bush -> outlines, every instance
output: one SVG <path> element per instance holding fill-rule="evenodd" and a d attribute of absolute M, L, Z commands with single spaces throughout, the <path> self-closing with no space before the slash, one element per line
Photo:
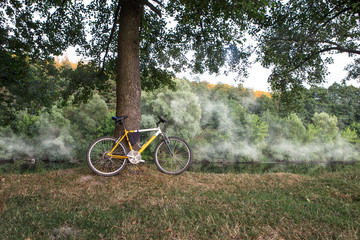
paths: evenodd
<path fill-rule="evenodd" d="M 198 97 L 191 92 L 189 82 L 182 80 L 175 80 L 177 90 L 175 91 L 168 89 L 160 89 L 153 92 L 147 92 L 143 93 L 142 104 L 142 128 L 153 128 L 158 120 L 157 115 L 162 115 L 169 121 L 168 128 L 169 136 L 178 136 L 183 138 L 187 141 L 191 141 L 200 131 L 200 124 L 201 110 Z"/>
<path fill-rule="evenodd" d="M 350 143 L 355 144 L 356 144 L 360 143 L 360 141 L 357 134 L 357 132 L 354 128 L 353 130 L 349 127 L 347 127 L 347 128 L 341 131 L 341 135 L 343 138 L 344 139 Z"/>
<path fill-rule="evenodd" d="M 4 158 L 13 159 L 26 159 L 31 158 L 54 161 L 72 161 L 78 159 L 84 159 L 86 150 L 91 141 L 100 135 L 109 134 L 113 128 L 113 123 L 110 118 L 106 104 L 97 94 L 87 104 L 83 104 L 78 107 L 73 106 L 60 109 L 54 106 L 49 112 L 45 111 L 36 116 L 31 115 L 25 112 L 19 113 L 19 120 L 17 125 L 13 129 L 7 128 L 0 129 L 0 153 Z"/>
<path fill-rule="evenodd" d="M 326 113 L 322 112 L 323 113 L 315 113 L 313 118 L 312 119 L 314 128 L 313 131 L 314 137 L 313 141 L 314 140 L 322 142 L 330 142 L 334 140 L 337 136 L 339 132 L 339 130 L 337 126 L 337 118 L 334 116 L 330 116 Z"/>

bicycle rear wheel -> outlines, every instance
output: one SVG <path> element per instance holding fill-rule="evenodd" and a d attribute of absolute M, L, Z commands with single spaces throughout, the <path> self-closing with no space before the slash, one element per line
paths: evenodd
<path fill-rule="evenodd" d="M 107 153 L 111 151 L 115 144 L 117 139 L 113 137 L 102 137 L 95 140 L 89 147 L 87 153 L 87 163 L 91 170 L 97 174 L 104 176 L 112 176 L 117 174 L 122 171 L 125 167 L 128 159 L 119 159 L 106 156 Z M 119 143 L 117 147 L 113 153 L 113 155 L 126 156 L 127 152 L 125 148 L 122 143 Z"/>
<path fill-rule="evenodd" d="M 164 173 L 174 175 L 180 174 L 187 170 L 190 165 L 192 161 L 192 152 L 188 144 L 183 140 L 179 138 L 175 137 L 168 137 L 168 145 L 164 140 L 159 143 L 156 148 L 154 155 L 155 163 L 159 170 Z"/>

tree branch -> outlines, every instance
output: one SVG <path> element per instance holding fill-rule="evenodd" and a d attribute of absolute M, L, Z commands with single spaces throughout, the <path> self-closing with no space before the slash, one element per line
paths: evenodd
<path fill-rule="evenodd" d="M 341 52 L 345 52 L 349 53 L 358 54 L 360 55 L 360 50 L 352 49 L 347 48 L 343 46 L 338 43 L 328 40 L 318 40 L 307 38 L 309 39 L 303 40 L 299 40 L 292 38 L 287 39 L 285 38 L 274 38 L 271 40 L 278 41 L 293 42 L 302 43 L 306 42 L 313 43 L 324 43 L 332 45 L 334 45 L 337 47 L 327 48 L 324 49 L 331 49 L 327 51 L 333 50 L 337 50 Z M 324 52 L 323 50 L 322 52 Z"/>
<path fill-rule="evenodd" d="M 352 9 L 353 8 L 350 7 L 346 8 L 340 11 L 332 17 L 330 18 L 319 26 L 318 28 L 313 31 L 313 33 L 316 33 L 317 32 L 323 27 L 331 21 L 339 16 L 343 13 L 347 11 Z M 336 8 L 334 8 L 331 12 L 335 9 Z"/>
<path fill-rule="evenodd" d="M 67 1 L 68 0 L 63 0 L 61 4 L 49 17 L 50 20 L 60 8 L 61 9 L 62 9 Z"/>
<path fill-rule="evenodd" d="M 162 16 L 161 10 L 158 9 L 152 4 L 147 0 L 145 0 L 144 3 L 146 5 L 153 11 L 161 18 Z M 160 2 L 153 0 L 158 3 Z"/>
<path fill-rule="evenodd" d="M 337 47 L 327 47 L 329 48 L 325 48 L 313 53 L 310 55 L 306 57 L 306 58 L 299 62 L 291 68 L 287 70 L 287 73 L 290 73 L 300 68 L 303 64 L 311 59 L 315 56 L 321 53 L 326 52 L 333 50 L 336 50 L 341 51 L 341 48 Z M 359 51 L 356 52 L 358 52 L 360 53 Z"/>
<path fill-rule="evenodd" d="M 161 2 L 157 0 L 152 0 L 161 6 L 161 7 L 165 7 L 164 6 Z"/>
<path fill-rule="evenodd" d="M 103 61 L 102 71 L 104 71 L 105 66 L 105 62 L 107 57 L 110 45 L 113 38 L 114 33 L 116 28 L 117 20 L 120 11 L 121 5 L 121 0 L 119 0 L 118 3 L 117 7 L 115 11 L 114 21 L 113 24 L 109 38 L 107 44 Z"/>
<path fill-rule="evenodd" d="M 144 14 L 144 4 L 141 5 L 141 10 L 140 25 L 140 34 L 143 30 L 143 26 Z"/>

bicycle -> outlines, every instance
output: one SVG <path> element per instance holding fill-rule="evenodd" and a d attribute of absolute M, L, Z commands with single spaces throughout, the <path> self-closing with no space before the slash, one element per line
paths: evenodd
<path fill-rule="evenodd" d="M 138 164 L 144 162 L 141 158 L 141 154 L 155 139 L 159 134 L 163 138 L 157 145 L 155 149 L 154 156 L 155 164 L 160 171 L 166 174 L 176 175 L 182 173 L 188 169 L 192 161 L 192 152 L 190 146 L 183 139 L 175 137 L 167 137 L 166 130 L 164 135 L 160 127 L 161 123 L 167 123 L 166 119 L 161 116 L 158 116 L 159 120 L 156 124 L 157 128 L 134 130 L 127 130 L 123 121 L 129 116 L 121 116 L 119 117 L 112 117 L 116 124 L 119 124 L 123 126 L 124 134 L 118 138 L 112 137 L 101 137 L 95 140 L 89 147 L 87 153 L 87 163 L 91 170 L 97 174 L 104 176 L 113 176 L 121 172 L 129 161 L 132 164 Z M 140 132 L 149 132 L 151 131 L 156 131 L 154 135 L 137 151 L 133 150 L 133 146 L 140 138 Z M 128 146 L 128 147 L 122 142 L 124 139 Z"/>

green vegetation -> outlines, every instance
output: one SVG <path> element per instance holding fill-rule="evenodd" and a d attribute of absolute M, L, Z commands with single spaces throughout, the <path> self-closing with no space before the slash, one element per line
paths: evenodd
<path fill-rule="evenodd" d="M 358 27 L 358 23 L 360 16 L 360 6 L 358 1 L 348 0 L 329 0 L 325 1 L 311 0 L 291 0 L 289 1 L 271 1 L 271 5 L 268 9 L 267 17 L 259 22 L 259 27 L 262 31 L 258 38 L 260 50 L 259 51 L 261 61 L 264 66 L 271 67 L 272 73 L 269 78 L 271 85 L 273 91 L 278 91 L 282 92 L 290 91 L 297 92 L 303 90 L 305 84 L 314 85 L 325 81 L 326 76 L 328 72 L 328 65 L 333 62 L 332 54 L 348 54 L 348 56 L 353 57 L 353 62 L 346 67 L 348 71 L 347 79 L 358 79 L 359 75 L 359 40 L 360 32 Z M 284 101 L 287 97 L 282 95 Z M 289 98 L 286 100 L 290 101 L 293 99 Z"/>
<path fill-rule="evenodd" d="M 31 1 L 17 0 L 0 3 L 0 55 L 3 59 L 0 69 L 0 159 L 44 159 L 52 161 L 82 160 L 89 142 L 98 136 L 119 134 L 120 129 L 114 129 L 109 115 L 130 115 L 126 126 L 135 128 L 154 126 L 156 114 L 163 114 L 170 120 L 169 133 L 185 138 L 194 149 L 196 161 L 214 162 L 279 161 L 353 161 L 359 158 L 360 121 L 359 108 L 359 88 L 336 84 L 327 89 L 318 87 L 304 88 L 304 82 L 313 86 L 323 82 L 331 58 L 324 58 L 323 53 L 347 53 L 351 56 L 359 55 L 359 31 L 357 27 L 359 18 L 359 4 L 349 0 L 332 0 L 325 3 L 313 0 L 271 1 L 245 1 L 241 3 L 230 1 L 157 1 L 92 1 L 85 3 L 78 1 Z M 250 65 L 249 58 L 255 50 L 245 36 L 256 36 L 259 43 L 258 59 L 266 67 L 273 67 L 273 72 L 269 79 L 274 93 L 271 98 L 264 95 L 255 99 L 253 93 L 241 87 L 232 87 L 225 85 L 212 86 L 206 83 L 193 83 L 173 78 L 174 74 L 185 69 L 192 69 L 194 73 L 229 71 L 236 71 L 241 76 L 246 76 L 246 68 Z M 73 66 L 69 61 L 54 65 L 53 56 L 60 55 L 67 47 L 76 45 L 90 60 Z M 358 66 L 354 64 L 348 67 L 349 79 L 358 77 Z M 299 13 L 298 9 L 309 11 L 306 15 Z M 189 51 L 194 55 L 192 59 L 187 58 Z M 151 151 L 144 154 L 151 160 Z M 168 24 L 169 16 L 173 24 Z"/>
<path fill-rule="evenodd" d="M 309 175 L 303 175 L 287 173 L 257 174 L 216 174 L 187 172 L 177 177 L 160 174 L 153 165 L 149 166 L 145 165 L 136 174 L 122 173 L 116 177 L 106 178 L 95 175 L 86 167 L 51 172 L 20 175 L 8 174 L 1 176 L 0 229 L 0 239 L 148 239 L 152 238 L 175 239 L 358 239 L 360 230 L 358 218 L 360 214 L 360 165 L 345 166 L 335 171 L 328 171 L 320 168 Z"/>
<path fill-rule="evenodd" d="M 169 122 L 167 129 L 169 136 L 178 136 L 184 138 L 193 148 L 195 162 L 225 163 L 248 162 L 294 162 L 358 161 L 360 155 L 359 134 L 359 120 L 357 112 L 360 95 L 353 94 L 346 97 L 348 111 L 338 111 L 340 104 L 344 105 L 345 98 L 329 98 L 335 94 L 334 90 L 343 92 L 349 90 L 360 91 L 356 88 L 335 84 L 328 89 L 308 89 L 301 100 L 307 108 L 299 107 L 296 112 L 281 111 L 278 99 L 264 96 L 255 99 L 253 92 L 241 87 L 233 87 L 226 85 L 212 85 L 205 82 L 198 83 L 185 80 L 174 79 L 176 90 L 165 88 L 142 93 L 142 128 L 154 128 L 158 114 L 165 115 Z M 114 124 L 110 117 L 114 114 L 114 93 L 95 93 L 89 102 L 78 105 L 70 105 L 63 107 L 54 106 L 48 111 L 44 110 L 38 116 L 22 111 L 17 116 L 17 120 L 10 127 L 0 128 L 0 153 L 2 159 L 40 159 L 54 161 L 84 161 L 85 153 L 91 141 L 100 136 L 113 135 Z M 152 160 L 153 145 L 142 156 L 147 160 Z M 150 133 L 141 135 L 143 142 L 151 137 Z M 321 97 L 313 97 L 315 90 L 322 93 Z"/>
<path fill-rule="evenodd" d="M 333 62 L 331 54 L 346 54 L 354 60 L 346 69 L 348 73 L 347 79 L 359 79 L 359 33 L 358 24 L 360 13 L 358 2 L 353 0 L 293 0 L 289 1 L 273 0 L 244 1 L 152 0 L 141 1 L 131 0 L 88 1 L 60 0 L 49 1 L 41 0 L 33 1 L 14 0 L 0 2 L 0 56 L 3 61 L 0 66 L 0 109 L 1 113 L 0 126 L 7 126 L 12 124 L 20 110 L 27 110 L 34 114 L 44 107 L 49 109 L 60 98 L 65 102 L 73 99 L 78 102 L 86 101 L 92 97 L 92 90 L 103 90 L 107 88 L 107 79 L 116 80 L 116 115 L 131 115 L 132 121 L 126 121 L 131 128 L 139 128 L 141 119 L 141 90 L 151 91 L 167 86 L 174 88 L 173 75 L 186 69 L 190 69 L 195 73 L 220 73 L 237 72 L 239 79 L 247 75 L 247 69 L 251 64 L 251 58 L 256 52 L 258 60 L 263 66 L 271 68 L 272 73 L 268 80 L 275 94 L 283 103 L 280 107 L 288 107 L 297 108 L 296 100 L 306 84 L 313 86 L 323 83 L 328 72 L 327 66 Z M 70 46 L 76 46 L 77 50 L 87 58 L 87 62 L 78 64 L 76 70 L 62 72 L 53 66 L 53 56 L 58 56 Z M 353 117 L 342 121 L 354 121 Z M 256 42 L 248 41 L 251 36 Z"/>

